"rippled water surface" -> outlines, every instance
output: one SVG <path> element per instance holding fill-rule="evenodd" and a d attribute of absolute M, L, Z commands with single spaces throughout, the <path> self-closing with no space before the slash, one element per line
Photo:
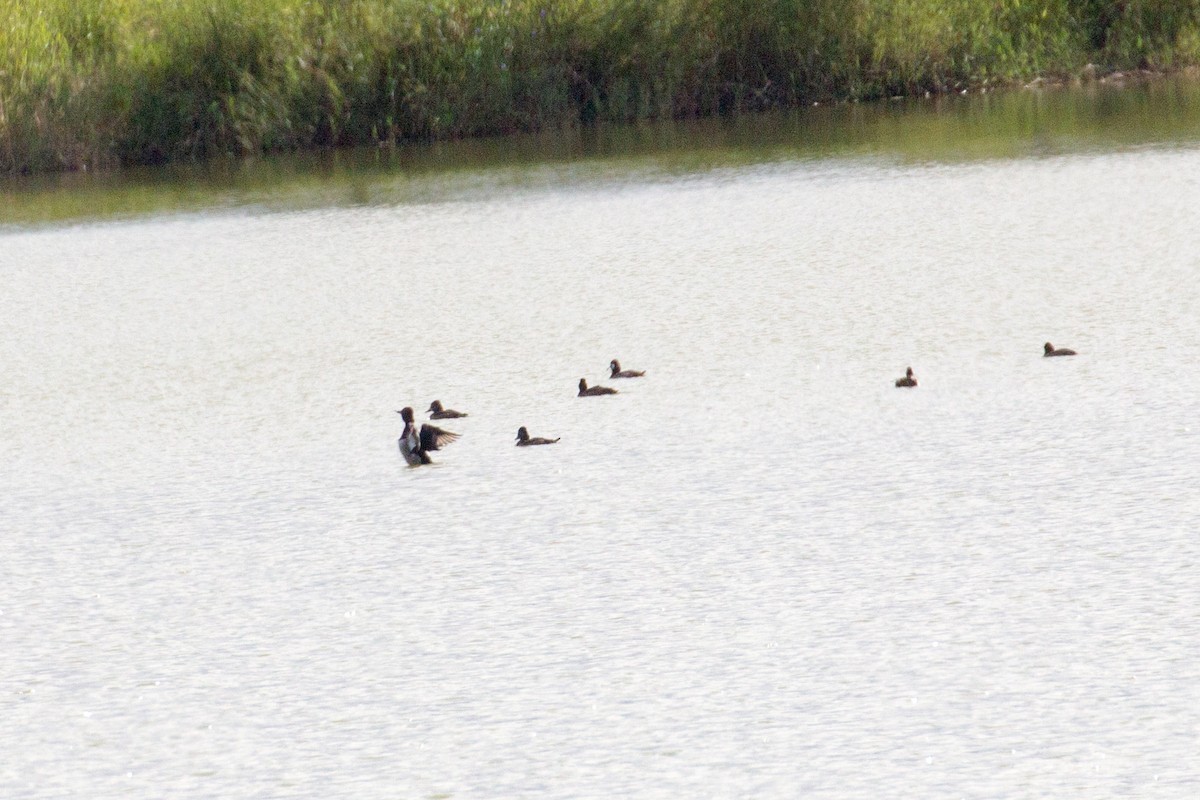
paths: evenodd
<path fill-rule="evenodd" d="M 789 152 L 784 132 L 764 150 L 601 153 L 505 167 L 472 162 L 450 176 L 375 171 L 346 199 L 276 205 L 264 189 L 252 201 L 38 226 L 23 218 L 0 232 L 0 527 L 0 795 L 7 798 L 1190 797 L 1200 796 L 1200 492 L 1200 143 L 1174 132 L 1042 147 L 1036 131 L 1014 130 L 1008 155 Z M 463 434 L 427 468 L 408 469 L 396 450 L 401 405 L 423 411 L 435 397 L 471 416 L 442 424 Z M 563 440 L 549 448 L 513 448 L 517 426 Z M 578 378 L 620 387 L 617 397 L 577 399 Z M 636 382 L 604 379 L 611 358 L 648 374 Z M 916 137 L 938 114 L 926 109 L 894 124 Z M 1128 132 L 1146 112 L 1137 109 L 1094 128 Z M 1043 341 L 1079 350 L 1077 358 L 1043 359 Z M 920 388 L 892 387 L 910 364 Z"/>

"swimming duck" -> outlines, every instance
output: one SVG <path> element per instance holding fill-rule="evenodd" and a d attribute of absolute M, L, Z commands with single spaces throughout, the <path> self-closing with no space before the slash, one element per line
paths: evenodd
<path fill-rule="evenodd" d="M 405 423 L 402 435 L 398 441 L 400 452 L 410 466 L 432 463 L 428 455 L 428 451 L 439 450 L 442 445 L 451 443 L 459 438 L 459 434 L 443 430 L 430 424 L 423 424 L 418 431 L 414 422 L 413 410 L 410 406 L 398 411 Z"/>
<path fill-rule="evenodd" d="M 895 381 L 895 387 L 916 387 L 918 384 L 911 367 L 908 367 L 906 371 L 906 376 Z"/>
<path fill-rule="evenodd" d="M 1054 348 L 1050 342 L 1046 342 L 1044 345 L 1044 357 L 1065 356 L 1072 356 L 1077 355 L 1076 351 L 1066 348 Z"/>
<path fill-rule="evenodd" d="M 610 378 L 631 378 L 644 376 L 644 371 L 625 370 L 621 370 L 620 364 L 618 360 L 614 359 L 610 362 L 611 373 Z"/>
<path fill-rule="evenodd" d="M 467 417 L 468 414 L 454 410 L 444 409 L 440 401 L 434 400 L 427 412 L 431 413 L 431 419 L 437 419 L 458 418 Z"/>
<path fill-rule="evenodd" d="M 527 429 L 522 425 L 517 432 L 517 439 L 516 446 L 548 445 L 558 442 L 561 437 L 552 439 L 537 437 L 531 438 L 528 434 Z"/>
<path fill-rule="evenodd" d="M 581 378 L 579 382 L 579 391 L 577 396 L 581 397 L 614 394 L 618 393 L 617 390 L 607 387 L 600 386 L 588 387 L 585 379 Z"/>

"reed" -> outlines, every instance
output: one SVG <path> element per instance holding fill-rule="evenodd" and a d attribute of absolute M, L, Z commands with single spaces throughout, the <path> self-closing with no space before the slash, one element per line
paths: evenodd
<path fill-rule="evenodd" d="M 0 0 L 0 171 L 9 173 L 105 167 L 308 148 L 497 134 L 583 124 L 723 114 L 836 100 L 859 100 L 1011 82 L 1045 74 L 1071 75 L 1091 61 L 1110 68 L 1174 68 L 1200 62 L 1200 0 L 746 0 L 111 0 Z"/>

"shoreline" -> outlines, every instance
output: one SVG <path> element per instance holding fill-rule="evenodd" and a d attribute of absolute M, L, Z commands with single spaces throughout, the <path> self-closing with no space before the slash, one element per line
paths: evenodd
<path fill-rule="evenodd" d="M 200 158 L 174 159 L 152 162 L 115 163 L 111 161 L 95 166 L 88 162 L 48 169 L 0 172 L 0 181 L 76 174 L 112 177 L 156 167 L 195 167 L 227 161 L 250 163 L 260 159 L 284 156 L 318 156 L 357 152 L 373 148 L 390 153 L 412 145 L 431 145 L 460 142 L 492 142 L 559 132 L 597 130 L 612 125 L 635 125 L 727 119 L 766 113 L 801 113 L 806 109 L 878 105 L 896 101 L 945 98 L 987 94 L 1009 94 L 1038 91 L 1055 91 L 1092 86 L 1118 90 L 1145 86 L 1181 79 L 1200 81 L 1200 66 L 1189 66 L 1173 70 L 1115 69 L 1065 76 L 1059 74 L 1038 76 L 1032 79 L 985 83 L 958 88 L 946 87 L 914 93 L 864 99 L 847 97 L 799 104 L 769 106 L 759 109 L 726 113 L 665 118 L 651 117 L 629 120 L 601 120 L 550 127 L 435 137 L 417 137 L 374 142 L 350 142 L 334 145 L 318 145 L 234 153 L 220 153 Z"/>
<path fill-rule="evenodd" d="M 1089 62 L 1074 75 L 1067 77 L 1048 75 L 1039 76 L 1013 87 L 1023 89 L 1053 88 L 1094 84 L 1119 88 L 1132 85 L 1141 85 L 1176 78 L 1200 79 L 1200 66 L 1189 65 L 1170 70 L 1140 68 L 1123 70 L 1116 68 L 1104 68 Z"/>

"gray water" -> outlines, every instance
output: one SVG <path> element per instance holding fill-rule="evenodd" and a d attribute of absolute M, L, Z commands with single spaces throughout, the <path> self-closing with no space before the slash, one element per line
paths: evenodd
<path fill-rule="evenodd" d="M 412 174 L 387 168 L 366 175 L 351 199 L 274 202 L 269 193 L 148 213 L 126 210 L 34 225 L 18 213 L 0 235 L 0 528 L 0 796 L 7 798 L 1195 797 L 1200 794 L 1200 499 L 1196 480 L 1200 454 L 1200 139 L 1146 133 L 1135 141 L 1052 144 L 1020 130 L 997 133 L 1016 153 L 811 152 L 778 136 L 764 149 L 634 150 Z M 408 469 L 395 449 L 403 404 L 422 412 L 434 398 L 471 416 L 440 424 L 463 435 L 425 468 Z M 514 448 L 517 426 L 562 440 L 551 448 Z M 926 107 L 896 125 L 916 138 L 942 113 Z M 620 388 L 616 397 L 577 399 L 578 378 Z M 612 357 L 647 377 L 607 381 Z M 1043 341 L 1079 350 L 1077 358 L 1043 359 Z M 1145 109 L 1099 127 L 1128 131 Z M 893 388 L 910 364 L 921 386 Z"/>

